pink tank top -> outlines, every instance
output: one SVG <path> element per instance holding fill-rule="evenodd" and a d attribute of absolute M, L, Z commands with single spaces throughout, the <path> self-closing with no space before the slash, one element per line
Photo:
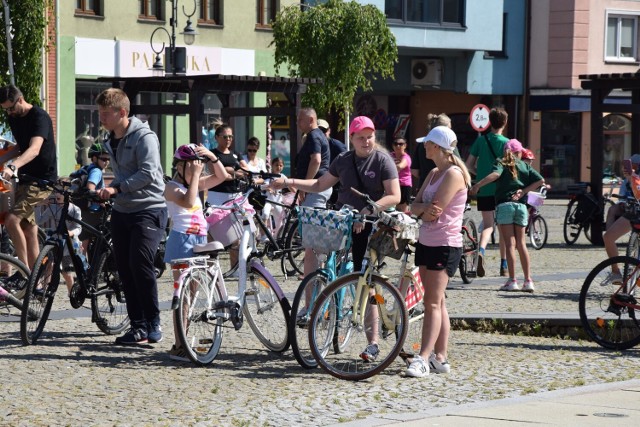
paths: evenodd
<path fill-rule="evenodd" d="M 456 193 L 437 220 L 430 222 L 423 222 L 420 228 L 419 235 L 419 242 L 425 246 L 434 247 L 446 246 L 455 247 L 462 247 L 462 241 L 461 228 L 468 190 L 462 189 Z M 462 173 L 459 167 L 453 166 L 435 182 L 433 182 L 433 177 L 426 187 L 422 195 L 422 203 L 430 203 L 435 195 L 444 177 L 453 170 Z"/>

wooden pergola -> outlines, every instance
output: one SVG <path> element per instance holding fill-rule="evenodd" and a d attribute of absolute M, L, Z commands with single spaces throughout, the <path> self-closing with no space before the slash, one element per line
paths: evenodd
<path fill-rule="evenodd" d="M 222 104 L 221 117 L 225 122 L 234 117 L 279 117 L 288 116 L 290 125 L 291 158 L 294 163 L 298 144 L 296 115 L 300 108 L 301 93 L 306 92 L 308 85 L 321 83 L 321 79 L 309 78 L 295 78 L 252 76 L 242 76 L 214 74 L 210 75 L 200 75 L 178 76 L 168 75 L 157 77 L 129 77 L 99 78 L 98 81 L 111 83 L 112 87 L 118 87 L 126 93 L 132 102 L 131 114 L 181 115 L 189 115 L 190 141 L 202 141 L 201 129 L 204 124 L 203 98 L 208 94 L 215 94 Z M 243 107 L 239 108 L 230 106 L 231 94 L 240 92 L 272 92 L 284 94 L 289 106 Z M 173 94 L 188 94 L 188 104 L 134 104 L 137 95 L 143 92 Z"/>
<path fill-rule="evenodd" d="M 631 133 L 631 144 L 632 152 L 640 152 L 640 71 L 635 73 L 587 74 L 578 76 L 582 80 L 581 87 L 590 90 L 591 94 L 590 100 L 591 114 L 591 173 L 590 178 L 593 194 L 602 194 L 603 164 L 604 131 L 603 126 L 604 113 L 621 113 L 630 114 L 632 126 Z M 631 92 L 631 103 L 619 103 L 611 102 L 610 96 L 614 90 L 622 90 Z M 603 220 L 592 223 L 592 243 L 602 245 Z"/>

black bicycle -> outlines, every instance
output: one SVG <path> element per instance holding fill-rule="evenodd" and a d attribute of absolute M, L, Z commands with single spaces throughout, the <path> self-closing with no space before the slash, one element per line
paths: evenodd
<path fill-rule="evenodd" d="M 570 199 L 565 216 L 563 227 L 563 231 L 564 239 L 567 245 L 571 245 L 576 242 L 581 232 L 584 232 L 586 238 L 591 242 L 591 223 L 598 218 L 602 218 L 604 220 L 607 209 L 614 205 L 611 194 L 615 186 L 620 181 L 614 180 L 610 182 L 608 192 L 601 197 L 598 197 L 588 190 L 592 185 L 587 182 L 581 182 L 568 186 L 568 191 L 570 195 Z"/>
<path fill-rule="evenodd" d="M 71 290 L 70 301 L 73 308 L 80 308 L 87 297 L 91 302 L 92 320 L 104 334 L 118 334 L 129 326 L 124 295 L 116 266 L 108 221 L 110 216 L 110 203 L 99 200 L 93 192 L 87 192 L 82 195 L 94 202 L 104 202 L 101 224 L 96 228 L 69 215 L 69 207 L 71 196 L 78 197 L 71 189 L 71 183 L 62 181 L 52 181 L 26 177 L 41 187 L 62 195 L 64 200 L 56 228 L 48 238 L 37 259 L 29 278 L 23 302 L 20 326 L 21 339 L 24 345 L 35 344 L 41 335 L 48 319 L 57 289 L 60 282 L 61 263 L 67 247 L 76 277 L 76 282 Z M 89 255 L 87 268 L 81 255 L 73 249 L 73 242 L 67 227 L 67 220 L 78 223 L 92 235 L 87 252 Z"/>

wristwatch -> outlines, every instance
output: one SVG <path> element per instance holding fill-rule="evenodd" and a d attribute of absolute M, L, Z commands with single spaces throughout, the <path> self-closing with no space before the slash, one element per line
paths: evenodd
<path fill-rule="evenodd" d="M 16 165 L 11 164 L 7 166 L 13 173 L 14 176 L 17 168 L 14 166 Z"/>

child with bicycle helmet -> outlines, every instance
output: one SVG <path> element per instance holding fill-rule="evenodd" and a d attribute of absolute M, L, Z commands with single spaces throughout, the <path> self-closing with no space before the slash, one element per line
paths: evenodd
<path fill-rule="evenodd" d="M 179 147 L 174 154 L 173 165 L 175 173 L 171 181 L 167 182 L 164 193 L 169 216 L 172 220 L 171 230 L 167 240 L 164 261 L 168 263 L 175 259 L 193 257 L 193 245 L 207 243 L 207 224 L 204 217 L 202 203 L 199 197 L 199 192 L 219 184 L 227 178 L 227 172 L 217 156 L 201 145 L 187 144 Z M 176 342 L 169 351 L 170 359 L 180 361 L 188 361 L 186 354 L 183 349 L 178 346 L 177 331 L 174 324 L 174 332 L 176 336 Z M 202 173 L 205 162 L 210 162 L 212 175 L 203 176 Z M 174 279 L 178 278 L 179 272 L 174 270 Z"/>
<path fill-rule="evenodd" d="M 519 255 L 525 279 L 522 289 L 525 292 L 534 292 L 534 285 L 531 277 L 530 260 L 526 244 L 526 228 L 528 221 L 528 212 L 524 197 L 529 191 L 534 191 L 544 184 L 544 178 L 532 167 L 521 160 L 523 148 L 521 143 L 515 139 L 511 139 L 505 144 L 503 157 L 494 164 L 492 172 L 471 187 L 471 194 L 477 194 L 480 188 L 492 182 L 496 182 L 496 221 L 506 245 L 507 263 L 509 279 L 499 290 L 504 291 L 520 291 L 515 275 L 516 249 Z"/>

